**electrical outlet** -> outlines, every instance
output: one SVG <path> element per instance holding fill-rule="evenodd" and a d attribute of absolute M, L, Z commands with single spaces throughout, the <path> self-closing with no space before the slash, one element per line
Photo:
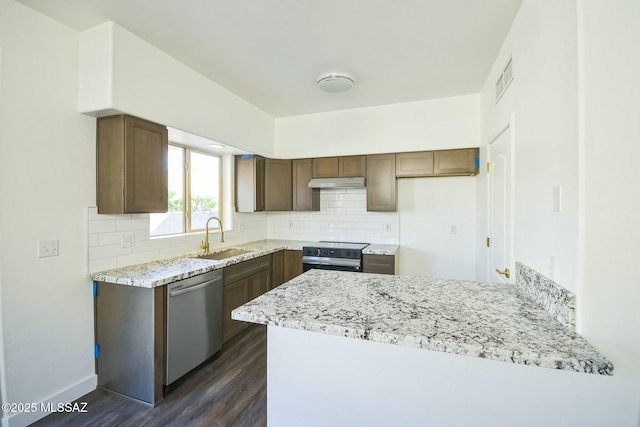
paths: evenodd
<path fill-rule="evenodd" d="M 58 256 L 59 254 L 59 240 L 42 240 L 44 241 L 39 241 L 38 246 L 38 257 L 40 258 Z"/>
<path fill-rule="evenodd" d="M 121 236 L 121 247 L 123 248 L 127 248 L 135 246 L 135 234 L 124 234 L 122 235 Z"/>
<path fill-rule="evenodd" d="M 293 227 L 293 221 L 289 221 L 289 224 L 288 225 L 291 230 Z"/>
<path fill-rule="evenodd" d="M 389 223 L 385 223 L 385 230 L 387 231 L 391 231 L 391 224 Z"/>
<path fill-rule="evenodd" d="M 239 223 L 239 231 L 242 232 L 245 230 L 245 224 L 243 223 Z"/>
<path fill-rule="evenodd" d="M 455 235 L 453 234 L 457 234 L 457 225 L 451 225 L 450 228 L 450 234 Z"/>

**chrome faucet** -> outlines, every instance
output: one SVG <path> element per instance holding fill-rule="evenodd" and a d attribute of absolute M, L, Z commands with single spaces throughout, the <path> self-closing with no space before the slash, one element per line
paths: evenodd
<path fill-rule="evenodd" d="M 214 216 L 212 216 L 207 220 L 205 230 L 205 239 L 201 246 L 201 249 L 203 249 L 205 254 L 210 252 L 209 251 L 209 222 L 213 219 L 215 219 L 218 223 L 220 228 L 221 238 L 220 242 L 223 243 L 224 241 L 224 233 L 222 224 L 219 218 Z"/>

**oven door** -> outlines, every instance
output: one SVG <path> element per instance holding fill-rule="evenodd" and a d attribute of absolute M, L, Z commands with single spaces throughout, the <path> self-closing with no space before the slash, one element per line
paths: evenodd
<path fill-rule="evenodd" d="M 303 271 L 305 272 L 311 269 L 319 269 L 339 271 L 361 272 L 361 259 L 336 258 L 311 256 L 303 256 L 302 260 L 303 264 Z"/>

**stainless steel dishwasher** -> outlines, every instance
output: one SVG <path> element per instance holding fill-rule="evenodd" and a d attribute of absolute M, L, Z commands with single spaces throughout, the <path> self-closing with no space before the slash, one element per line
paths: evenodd
<path fill-rule="evenodd" d="M 166 376 L 166 385 L 169 385 L 199 365 L 220 350 L 222 345 L 222 301 L 223 289 L 222 270 L 218 270 L 173 283 L 168 285 L 167 294 Z"/>

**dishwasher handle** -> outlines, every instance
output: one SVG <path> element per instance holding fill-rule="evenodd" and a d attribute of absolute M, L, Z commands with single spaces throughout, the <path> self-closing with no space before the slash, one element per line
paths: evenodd
<path fill-rule="evenodd" d="M 186 288 L 178 287 L 176 289 L 169 292 L 169 296 L 172 297 L 198 290 L 211 285 L 222 280 L 222 278 L 216 278 L 211 280 L 198 284 L 187 287 Z"/>

